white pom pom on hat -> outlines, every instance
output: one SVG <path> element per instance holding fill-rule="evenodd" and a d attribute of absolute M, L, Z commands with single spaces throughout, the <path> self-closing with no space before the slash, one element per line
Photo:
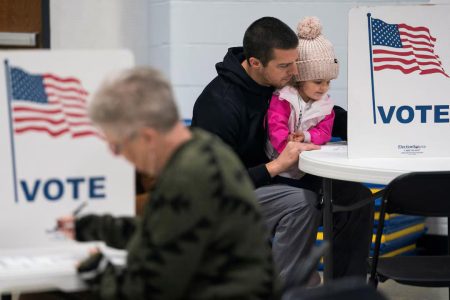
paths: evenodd
<path fill-rule="evenodd" d="M 339 64 L 334 52 L 333 46 L 330 41 L 325 38 L 322 34 L 322 27 L 320 21 L 317 17 L 306 17 L 297 25 L 297 35 L 299 39 L 299 44 L 298 48 L 299 54 L 299 60 L 297 63 L 298 72 L 299 72 L 297 80 L 301 81 L 316 80 L 329 80 L 337 78 L 339 69 Z"/>

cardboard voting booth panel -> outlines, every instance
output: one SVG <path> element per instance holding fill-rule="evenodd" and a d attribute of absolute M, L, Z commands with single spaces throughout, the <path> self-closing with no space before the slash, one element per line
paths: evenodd
<path fill-rule="evenodd" d="M 348 152 L 349 158 L 388 157 L 450 157 L 450 141 L 448 137 L 450 133 L 449 113 L 450 97 L 450 5 L 418 5 L 416 6 L 364 7 L 353 8 L 349 13 L 348 70 Z"/>
<path fill-rule="evenodd" d="M 0 52 L 1 65 L 0 78 L 0 238 L 0 248 L 60 245 L 67 242 L 50 230 L 55 227 L 57 218 L 71 213 L 84 201 L 88 204 L 81 213 L 110 213 L 114 215 L 134 215 L 134 168 L 122 158 L 113 155 L 101 134 L 91 123 L 87 115 L 87 106 L 91 96 L 106 76 L 110 73 L 133 65 L 133 56 L 127 51 L 6 51 Z"/>

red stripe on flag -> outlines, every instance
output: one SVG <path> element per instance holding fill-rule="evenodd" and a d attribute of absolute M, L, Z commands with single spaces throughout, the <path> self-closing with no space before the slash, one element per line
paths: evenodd
<path fill-rule="evenodd" d="M 383 64 L 385 65 L 373 67 L 375 71 L 378 71 L 386 69 L 391 69 L 400 70 L 402 73 L 407 74 L 408 74 L 421 69 L 417 66 L 416 66 L 412 68 L 404 68 L 398 65 L 393 65 Z"/>
<path fill-rule="evenodd" d="M 423 70 L 422 69 L 421 74 L 427 74 L 440 73 L 446 76 L 447 77 L 449 77 L 445 72 L 439 69 L 429 69 L 427 70 Z"/>
<path fill-rule="evenodd" d="M 20 123 L 21 122 L 30 122 L 41 121 L 54 125 L 60 125 L 65 123 L 65 120 L 61 119 L 59 120 L 55 120 L 47 118 L 41 117 L 32 117 L 24 118 L 16 117 L 18 118 L 14 118 L 14 122 Z"/>
<path fill-rule="evenodd" d="M 24 106 L 24 104 L 15 104 L 13 108 L 14 113 L 23 112 L 32 112 L 36 113 L 53 114 L 57 114 L 62 113 L 62 110 L 60 109 L 53 109 L 49 110 L 44 108 L 28 107 Z"/>
<path fill-rule="evenodd" d="M 43 77 L 48 79 L 52 79 L 56 81 L 59 81 L 65 83 L 72 83 L 81 84 L 81 83 L 77 78 L 71 77 L 67 77 L 63 78 L 53 74 L 48 73 L 44 73 L 46 74 L 43 74 Z"/>
<path fill-rule="evenodd" d="M 373 52 L 374 56 L 376 54 L 389 54 L 401 56 L 407 56 L 415 54 L 412 51 L 404 52 L 395 51 L 379 49 L 374 49 Z M 374 57 L 375 59 L 375 56 Z"/>
<path fill-rule="evenodd" d="M 434 46 L 434 45 L 427 42 L 417 41 L 409 39 L 401 39 L 402 43 L 410 43 L 412 45 L 417 45 L 428 46 L 431 51 L 432 46 L 433 48 Z"/>
<path fill-rule="evenodd" d="M 433 50 L 429 48 L 424 48 L 414 47 L 411 45 L 405 45 L 404 44 L 403 49 L 407 48 L 411 48 L 413 50 L 419 52 L 417 51 L 428 52 L 433 53 Z"/>
<path fill-rule="evenodd" d="M 47 89 L 53 89 L 57 91 L 58 92 L 73 92 L 77 94 L 85 96 L 88 95 L 87 91 L 78 88 L 70 87 L 67 88 L 56 85 L 55 84 L 45 83 L 44 86 Z"/>
<path fill-rule="evenodd" d="M 429 61 L 431 62 L 424 62 L 418 61 L 415 59 L 406 60 L 406 59 L 391 57 L 387 58 L 376 58 L 375 57 L 374 62 L 381 62 L 394 61 L 402 63 L 407 65 L 416 63 L 417 64 L 420 66 L 433 65 L 439 66 L 439 64 L 435 62 Z"/>
<path fill-rule="evenodd" d="M 45 127 L 34 126 L 30 126 L 25 128 L 15 129 L 16 134 L 17 133 L 21 133 L 33 131 L 41 132 L 45 132 L 54 137 L 58 137 L 65 134 L 69 132 L 69 129 L 67 128 L 57 131 L 53 131 Z"/>

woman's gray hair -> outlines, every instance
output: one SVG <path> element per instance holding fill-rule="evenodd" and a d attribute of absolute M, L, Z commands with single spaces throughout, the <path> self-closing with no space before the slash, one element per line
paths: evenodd
<path fill-rule="evenodd" d="M 101 127 L 107 127 L 119 134 L 124 135 L 130 134 L 141 127 L 150 127 L 162 132 L 166 132 L 172 128 L 179 120 L 179 116 L 174 97 L 171 85 L 161 72 L 149 67 L 136 67 L 121 72 L 105 81 L 94 95 L 88 110 L 89 116 L 93 122 Z"/>

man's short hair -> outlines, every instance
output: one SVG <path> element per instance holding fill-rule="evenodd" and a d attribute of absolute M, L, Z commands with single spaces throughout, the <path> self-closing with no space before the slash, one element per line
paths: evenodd
<path fill-rule="evenodd" d="M 89 116 L 92 121 L 101 127 L 106 127 L 114 131 L 118 134 L 124 136 L 142 127 L 150 127 L 162 132 L 170 130 L 179 120 L 179 116 L 173 94 L 171 85 L 161 72 L 148 67 L 136 67 L 122 72 L 106 80 L 95 94 L 89 106 Z"/>
<path fill-rule="evenodd" d="M 288 50 L 297 48 L 298 44 L 298 38 L 294 31 L 287 25 L 278 19 L 273 17 L 263 17 L 253 22 L 245 32 L 243 41 L 244 55 L 248 61 L 250 57 L 254 57 L 261 61 L 264 67 L 273 57 L 274 49 Z"/>

